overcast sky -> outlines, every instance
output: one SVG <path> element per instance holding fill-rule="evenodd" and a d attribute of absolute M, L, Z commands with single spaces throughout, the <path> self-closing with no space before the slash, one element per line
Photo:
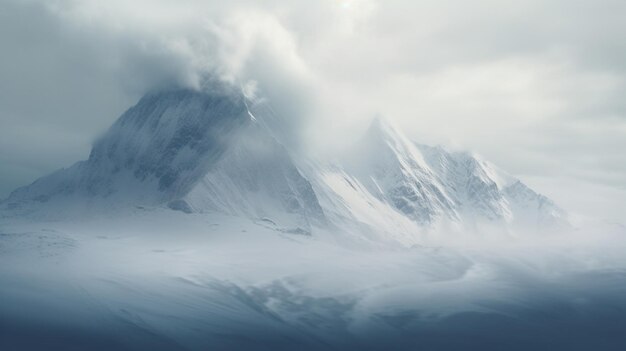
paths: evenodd
<path fill-rule="evenodd" d="M 386 1 L 360 0 L 282 1 L 107 0 L 64 1 L 1 0 L 0 9 L 0 198 L 6 197 L 10 191 L 56 169 L 87 157 L 92 141 L 146 91 L 173 86 L 197 87 L 206 73 L 241 82 L 253 80 L 286 114 L 301 117 L 307 139 L 317 145 L 335 145 L 334 140 L 348 140 L 363 130 L 373 115 L 381 114 L 393 120 L 417 141 L 477 152 L 517 176 L 577 215 L 599 216 L 622 222 L 626 219 L 626 4 L 624 0 L 428 1 Z"/>

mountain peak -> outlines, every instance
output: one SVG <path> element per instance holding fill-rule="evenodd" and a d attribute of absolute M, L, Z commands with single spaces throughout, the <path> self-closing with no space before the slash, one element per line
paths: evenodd
<path fill-rule="evenodd" d="M 164 206 L 185 212 L 220 212 L 275 224 L 277 231 L 311 233 L 314 226 L 330 224 L 351 230 L 367 222 L 374 231 L 387 232 L 389 222 L 402 223 L 397 235 L 407 235 L 440 223 L 471 224 L 475 217 L 499 223 L 523 213 L 530 221 L 548 223 L 559 214 L 551 203 L 520 187 L 503 190 L 498 170 L 472 157 L 414 144 L 389 120 L 380 116 L 374 118 L 368 130 L 350 154 L 334 167 L 309 163 L 304 153 L 294 151 L 294 143 L 284 142 L 298 137 L 266 103 L 249 103 L 240 89 L 222 89 L 219 84 L 203 90 L 175 90 L 149 93 L 122 115 L 95 144 L 88 160 L 54 173 L 12 193 L 6 204 L 8 208 L 33 212 L 40 209 L 47 213 L 68 213 L 64 206 L 69 204 L 82 210 L 90 206 L 97 212 L 104 208 L 119 209 L 140 206 Z"/>
<path fill-rule="evenodd" d="M 387 162 L 390 160 L 396 160 L 401 165 L 405 166 L 411 164 L 415 164 L 411 168 L 420 169 L 420 172 L 429 173 L 428 166 L 421 152 L 395 125 L 392 121 L 382 116 L 376 116 L 372 121 L 364 137 L 358 147 L 358 149 L 365 153 L 364 157 L 371 158 L 374 163 Z"/>
<path fill-rule="evenodd" d="M 226 148 L 234 133 L 250 121 L 244 97 L 240 94 L 215 89 L 208 91 L 177 90 L 149 94 L 124 114 L 94 146 L 89 161 L 94 165 L 107 165 L 132 171 L 134 176 L 142 181 L 151 178 L 157 179 L 161 191 L 172 190 L 172 186 L 184 186 L 186 179 L 205 167 L 207 162 L 218 157 Z"/>
<path fill-rule="evenodd" d="M 382 137 L 386 139 L 391 138 L 395 139 L 400 138 L 401 134 L 392 122 L 387 118 L 380 115 L 376 115 L 372 120 L 368 129 L 367 134 L 371 137 Z"/>

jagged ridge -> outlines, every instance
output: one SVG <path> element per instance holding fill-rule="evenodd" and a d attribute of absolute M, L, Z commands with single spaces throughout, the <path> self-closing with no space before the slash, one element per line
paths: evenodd
<path fill-rule="evenodd" d="M 565 213 L 551 201 L 487 162 L 467 153 L 449 152 L 440 147 L 433 148 L 412 142 L 385 120 L 376 119 L 360 142 L 348 153 L 332 163 L 315 162 L 283 145 L 276 135 L 285 135 L 285 130 L 276 131 L 277 116 L 263 114 L 269 108 L 257 108 L 240 93 L 227 89 L 214 89 L 209 92 L 181 90 L 148 94 L 129 110 L 96 142 L 88 159 L 37 181 L 12 193 L 5 205 L 17 212 L 57 209 L 67 212 L 68 205 L 83 208 L 122 208 L 126 206 L 165 206 L 187 212 L 220 212 L 253 219 L 298 232 L 310 232 L 314 226 L 331 225 L 346 229 L 358 228 L 413 237 L 425 229 L 436 228 L 443 224 L 462 230 L 480 230 L 484 223 L 497 226 L 507 232 L 521 228 L 538 229 L 566 224 Z"/>

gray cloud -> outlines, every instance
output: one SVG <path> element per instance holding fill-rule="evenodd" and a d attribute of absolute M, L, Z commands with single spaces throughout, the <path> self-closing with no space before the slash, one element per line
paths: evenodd
<path fill-rule="evenodd" d="M 626 204 L 626 153 L 626 79 L 626 45 L 621 35 L 626 29 L 623 19 L 626 3 L 615 0 L 590 1 L 538 0 L 510 3 L 490 0 L 474 1 L 419 1 L 329 0 L 316 2 L 294 1 L 124 1 L 6 1 L 0 4 L 0 43 L 3 55 L 0 65 L 0 196 L 56 168 L 67 165 L 87 155 L 91 141 L 144 92 L 167 86 L 198 86 L 207 73 L 243 83 L 253 79 L 291 123 L 302 125 L 302 138 L 317 146 L 334 147 L 357 136 L 374 114 L 380 113 L 394 119 L 417 140 L 476 151 L 508 170 L 527 179 L 574 211 L 590 211 L 601 216 L 611 206 L 610 218 L 623 219 L 626 210 L 615 210 L 615 203 Z M 567 196 L 566 184 L 581 184 L 599 204 L 590 210 L 584 202 L 585 196 Z M 601 187 L 604 194 L 616 194 L 604 202 L 591 192 Z"/>

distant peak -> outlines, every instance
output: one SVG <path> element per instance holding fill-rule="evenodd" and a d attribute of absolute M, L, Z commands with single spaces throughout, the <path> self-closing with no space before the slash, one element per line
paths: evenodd
<path fill-rule="evenodd" d="M 368 130 L 368 135 L 373 136 L 386 137 L 384 136 L 395 138 L 399 137 L 401 134 L 398 130 L 390 120 L 382 116 L 378 115 L 372 121 Z"/>
<path fill-rule="evenodd" d="M 389 119 L 381 115 L 376 115 L 372 120 L 371 124 L 371 128 L 386 128 L 391 127 L 391 123 L 390 123 Z"/>

